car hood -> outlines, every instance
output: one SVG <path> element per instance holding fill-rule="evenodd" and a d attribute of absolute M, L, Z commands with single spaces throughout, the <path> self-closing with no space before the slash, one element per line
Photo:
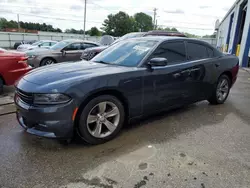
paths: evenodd
<path fill-rule="evenodd" d="M 86 49 L 86 51 L 91 51 L 100 52 L 108 48 L 110 46 L 97 46 L 99 47 L 94 47 Z"/>
<path fill-rule="evenodd" d="M 26 51 L 26 55 L 29 56 L 42 54 L 50 51 L 47 51 L 50 49 L 44 48 L 37 48 L 35 49 L 31 49 L 33 50 Z"/>
<path fill-rule="evenodd" d="M 25 80 L 34 84 L 39 85 L 48 85 L 57 84 L 60 86 L 63 84 L 75 82 L 84 80 L 99 76 L 113 74 L 130 70 L 134 68 L 129 67 L 125 67 L 114 65 L 110 65 L 92 62 L 86 61 L 80 61 L 78 62 L 71 62 L 56 64 L 38 68 L 31 71 L 26 75 L 22 78 Z"/>
<path fill-rule="evenodd" d="M 21 44 L 23 45 L 19 45 L 18 48 L 21 49 L 26 49 L 32 47 L 32 45 L 28 44 Z"/>

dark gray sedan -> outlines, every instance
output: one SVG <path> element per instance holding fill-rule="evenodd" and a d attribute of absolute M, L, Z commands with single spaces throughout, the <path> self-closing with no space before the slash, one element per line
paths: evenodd
<path fill-rule="evenodd" d="M 26 52 L 26 53 L 28 57 L 28 64 L 32 66 L 33 67 L 45 66 L 46 65 L 58 63 L 68 61 L 76 61 L 80 60 L 80 57 L 83 51 L 88 48 L 95 47 L 99 46 L 100 45 L 94 42 L 74 39 L 68 39 L 70 40 L 65 40 L 58 43 L 53 46 L 49 49 L 39 49 Z"/>
<path fill-rule="evenodd" d="M 68 139 L 72 138 L 75 132 L 85 141 L 91 144 L 99 144 L 114 138 L 119 133 L 125 122 L 135 118 L 139 118 L 157 112 L 187 105 L 198 101 L 207 100 L 212 104 L 221 104 L 225 102 L 237 77 L 239 66 L 239 59 L 232 55 L 225 55 L 210 45 L 204 42 L 185 38 L 165 37 L 145 37 L 122 41 L 111 46 L 99 54 L 90 62 L 63 63 L 57 66 L 53 65 L 36 69 L 27 74 L 17 83 L 15 99 L 17 110 L 17 118 L 22 127 L 32 134 L 52 138 Z"/>

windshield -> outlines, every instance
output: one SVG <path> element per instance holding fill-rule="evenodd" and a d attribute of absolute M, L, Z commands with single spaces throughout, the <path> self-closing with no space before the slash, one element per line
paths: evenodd
<path fill-rule="evenodd" d="M 5 52 L 6 50 L 2 48 L 0 48 L 0 52 Z"/>
<path fill-rule="evenodd" d="M 40 41 L 33 43 L 32 46 L 37 46 L 43 42 L 41 41 Z"/>
<path fill-rule="evenodd" d="M 153 40 L 125 40 L 127 41 L 122 41 L 116 44 L 111 46 L 107 49 L 92 59 L 92 61 L 110 64 L 114 64 L 124 66 L 132 67 L 136 67 L 140 62 L 146 55 L 157 43 L 157 41 Z"/>
<path fill-rule="evenodd" d="M 58 50 L 62 49 L 67 46 L 67 45 L 71 43 L 72 42 L 66 41 L 62 41 L 58 43 L 57 43 L 50 48 L 50 49 L 54 50 Z"/>

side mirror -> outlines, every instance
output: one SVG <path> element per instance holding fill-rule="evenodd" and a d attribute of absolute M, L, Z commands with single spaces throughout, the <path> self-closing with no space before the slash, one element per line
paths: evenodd
<path fill-rule="evenodd" d="M 39 44 L 38 47 L 41 47 L 41 44 Z"/>
<path fill-rule="evenodd" d="M 65 50 L 61 50 L 62 54 L 62 56 L 65 56 L 66 55 L 66 51 Z"/>
<path fill-rule="evenodd" d="M 152 58 L 148 63 L 148 64 L 150 67 L 165 66 L 167 65 L 167 59 L 165 58 Z"/>

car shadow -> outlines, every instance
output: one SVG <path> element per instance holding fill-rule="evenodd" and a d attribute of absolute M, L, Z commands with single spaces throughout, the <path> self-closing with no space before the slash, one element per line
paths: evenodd
<path fill-rule="evenodd" d="M 205 126 L 214 126 L 223 122 L 228 115 L 232 113 L 239 117 L 248 124 L 250 124 L 250 118 L 242 113 L 239 109 L 235 108 L 233 104 L 229 101 L 223 105 L 218 105 L 216 106 L 210 105 L 206 102 L 201 102 L 185 107 L 158 114 L 135 122 L 127 126 L 122 130 L 120 135 L 113 140 L 101 145 L 93 146 L 88 146 L 77 140 L 66 146 L 64 146 L 55 141 L 36 137 L 31 135 L 24 135 L 20 137 L 20 145 L 21 149 L 27 151 L 23 157 L 23 166 L 27 165 L 25 161 L 32 161 L 36 164 L 31 165 L 36 165 L 44 161 L 49 161 L 43 168 L 46 172 L 46 168 L 53 168 L 68 169 L 65 171 L 60 171 L 56 174 L 53 174 L 51 178 L 55 178 L 58 176 L 63 176 L 66 180 L 73 181 L 72 176 L 76 179 L 81 178 L 83 174 L 101 165 L 110 161 L 114 161 L 127 154 L 138 150 L 145 146 L 163 143 L 167 143 L 169 140 L 177 138 L 182 134 L 188 134 L 188 133 Z M 45 173 L 39 172 L 37 173 L 41 175 Z M 32 164 L 29 162 L 28 166 Z"/>

